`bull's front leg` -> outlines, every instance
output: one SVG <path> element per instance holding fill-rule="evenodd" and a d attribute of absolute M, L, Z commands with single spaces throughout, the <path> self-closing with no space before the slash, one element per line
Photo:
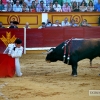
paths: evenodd
<path fill-rule="evenodd" d="M 76 64 L 72 64 L 72 74 L 71 75 L 76 77 L 77 75 L 77 62 Z"/>

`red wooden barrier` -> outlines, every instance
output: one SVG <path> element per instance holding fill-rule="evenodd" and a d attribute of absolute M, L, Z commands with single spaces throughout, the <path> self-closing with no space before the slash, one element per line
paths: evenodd
<path fill-rule="evenodd" d="M 100 28 L 99 26 L 97 27 L 72 27 L 74 28 L 70 27 L 54 27 L 50 28 L 38 29 L 27 29 L 26 32 L 26 46 L 27 48 L 42 47 L 52 47 L 56 46 L 60 43 L 66 40 L 67 39 L 69 39 L 73 37 L 74 38 L 100 38 Z M 14 40 L 14 39 L 13 35 L 14 37 L 14 34 L 17 39 L 18 37 L 22 39 L 24 42 L 24 29 L 0 29 L 0 52 L 1 52 L 5 49 L 6 45 L 9 42 L 13 42 L 10 40 Z"/>
<path fill-rule="evenodd" d="M 5 49 L 8 44 L 9 43 L 10 43 L 14 42 L 16 38 L 18 38 L 22 39 L 23 43 L 22 45 L 24 45 L 24 29 L 10 29 L 6 28 L 8 29 L 0 29 L 0 52 L 2 53 Z"/>

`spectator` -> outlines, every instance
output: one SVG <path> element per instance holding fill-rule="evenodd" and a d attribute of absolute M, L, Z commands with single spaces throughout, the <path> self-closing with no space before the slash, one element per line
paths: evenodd
<path fill-rule="evenodd" d="M 90 23 L 89 25 L 86 19 L 85 19 L 81 22 L 80 26 L 91 26 Z"/>
<path fill-rule="evenodd" d="M 7 0 L 7 4 L 5 5 L 5 9 L 8 13 L 9 12 L 13 11 L 12 5 L 10 1 L 8 0 Z"/>
<path fill-rule="evenodd" d="M 78 7 L 82 4 L 80 3 L 84 0 L 71 0 L 71 2 L 72 6 L 74 2 L 76 2 Z"/>
<path fill-rule="evenodd" d="M 4 6 L 5 5 L 7 4 L 7 0 L 0 0 Z"/>
<path fill-rule="evenodd" d="M 71 1 L 71 0 L 63 0 L 63 3 L 69 2 L 68 3 L 70 7 L 72 2 Z"/>
<path fill-rule="evenodd" d="M 63 0 L 54 0 L 53 1 L 55 4 L 55 1 L 57 1 L 59 5 L 63 6 L 61 5 L 63 5 Z"/>
<path fill-rule="evenodd" d="M 56 12 L 53 7 L 53 3 L 52 2 L 48 5 L 50 6 L 47 6 L 47 11 L 50 12 Z"/>
<path fill-rule="evenodd" d="M 36 6 L 35 1 L 32 1 L 31 10 L 31 12 L 36 12 Z"/>
<path fill-rule="evenodd" d="M 23 28 L 30 29 L 28 21 Z"/>
<path fill-rule="evenodd" d="M 46 6 L 45 6 L 43 1 L 40 1 L 40 4 L 37 5 L 36 10 L 38 12 L 45 12 L 47 10 Z"/>
<path fill-rule="evenodd" d="M 47 27 L 46 26 L 45 22 L 42 22 L 42 25 L 39 27 L 37 28 L 40 29 Z"/>
<path fill-rule="evenodd" d="M 80 12 L 83 12 L 87 11 L 87 7 L 85 2 L 83 1 L 79 7 Z"/>
<path fill-rule="evenodd" d="M 19 4 L 19 0 L 18 0 L 15 2 L 17 3 L 13 5 L 13 11 L 16 12 L 22 12 L 22 8 Z"/>
<path fill-rule="evenodd" d="M 18 28 L 17 24 L 19 24 L 19 22 L 15 21 L 13 21 L 14 28 Z"/>
<path fill-rule="evenodd" d="M 27 6 L 30 8 L 32 4 L 32 1 L 34 0 L 24 0 L 25 3 L 26 1 Z"/>
<path fill-rule="evenodd" d="M 93 0 L 94 7 L 98 2 L 98 0 Z"/>
<path fill-rule="evenodd" d="M 44 2 L 44 6 L 46 6 L 46 4 L 47 0 L 42 0 L 38 0 L 38 4 L 39 3 L 42 1 Z"/>
<path fill-rule="evenodd" d="M 13 0 L 13 4 L 16 4 L 16 1 L 18 0 Z"/>
<path fill-rule="evenodd" d="M 92 12 L 94 10 L 94 6 L 92 1 L 90 1 L 87 8 L 87 11 Z"/>
<path fill-rule="evenodd" d="M 84 2 L 86 7 L 89 0 L 78 0 L 80 1 L 76 0 L 78 2 L 78 6 L 81 6 L 83 1 Z"/>
<path fill-rule="evenodd" d="M 80 11 L 79 10 L 79 8 L 76 1 L 74 1 L 72 5 L 72 9 L 70 9 L 74 12 Z"/>
<path fill-rule="evenodd" d="M 62 21 L 61 25 L 64 26 L 70 26 L 70 22 L 69 24 L 68 19 L 67 17 L 63 20 L 65 21 Z"/>
<path fill-rule="evenodd" d="M 98 12 L 100 12 L 100 0 L 98 0 L 98 3 L 94 6 L 94 10 Z"/>
<path fill-rule="evenodd" d="M 2 22 L 0 22 L 0 28 L 5 28 L 2 24 Z"/>
<path fill-rule="evenodd" d="M 68 3 L 67 1 L 66 3 L 64 3 L 62 8 L 62 12 L 71 12 L 71 8 Z"/>
<path fill-rule="evenodd" d="M 57 1 L 56 0 L 53 6 L 54 10 L 57 12 L 62 12 L 61 5 L 57 3 L 59 2 Z"/>
<path fill-rule="evenodd" d="M 76 24 L 74 19 L 72 19 L 70 25 L 70 26 L 75 27 L 79 26 L 77 25 L 79 24 Z"/>
<path fill-rule="evenodd" d="M 2 2 L 2 0 L 0 0 L 0 11 L 4 10 L 4 6 Z"/>
<path fill-rule="evenodd" d="M 42 0 L 44 2 L 45 6 L 47 6 L 51 3 L 49 2 L 53 2 L 53 0 Z M 38 2 L 42 1 L 40 0 L 38 0 Z"/>
<path fill-rule="evenodd" d="M 14 28 L 14 26 L 13 21 L 10 21 L 10 26 L 6 28 Z"/>
<path fill-rule="evenodd" d="M 19 4 L 22 5 L 24 1 L 25 0 L 19 0 Z"/>
<path fill-rule="evenodd" d="M 53 4 L 53 0 L 46 0 L 46 6 L 47 6 L 52 2 Z"/>
<path fill-rule="evenodd" d="M 47 20 L 46 27 L 51 27 L 52 25 L 51 21 L 48 19 Z"/>
<path fill-rule="evenodd" d="M 61 23 L 60 25 L 59 20 L 56 20 L 54 24 L 51 26 L 56 27 L 61 27 Z"/>
<path fill-rule="evenodd" d="M 23 2 L 22 8 L 22 12 L 29 12 L 29 9 L 26 3 L 27 2 Z"/>

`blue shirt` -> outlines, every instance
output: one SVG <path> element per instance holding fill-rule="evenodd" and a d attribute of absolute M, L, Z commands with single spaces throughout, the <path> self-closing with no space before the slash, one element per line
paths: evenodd
<path fill-rule="evenodd" d="M 0 10 L 4 10 L 4 5 L 2 4 L 0 4 Z"/>
<path fill-rule="evenodd" d="M 100 11 L 100 4 L 98 3 L 94 6 L 94 10 L 98 11 L 99 13 Z"/>

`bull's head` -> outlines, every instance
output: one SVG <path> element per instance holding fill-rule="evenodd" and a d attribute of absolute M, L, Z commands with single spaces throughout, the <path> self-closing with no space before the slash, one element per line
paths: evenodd
<path fill-rule="evenodd" d="M 46 61 L 50 63 L 50 62 L 54 62 L 57 61 L 56 56 L 55 48 L 50 48 L 52 49 L 48 50 L 46 58 Z"/>

